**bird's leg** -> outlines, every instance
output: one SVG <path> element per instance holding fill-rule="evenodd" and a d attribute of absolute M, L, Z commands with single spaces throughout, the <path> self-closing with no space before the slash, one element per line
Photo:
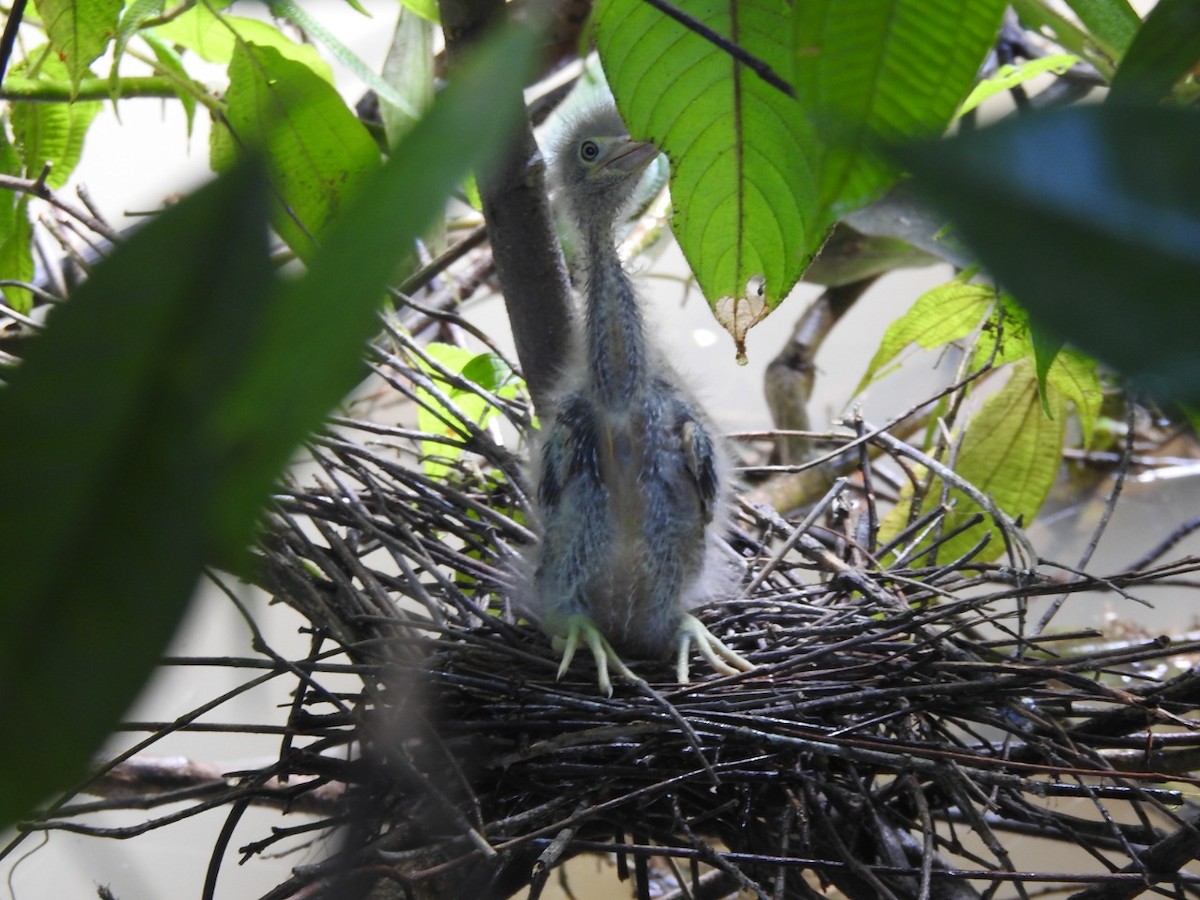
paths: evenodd
<path fill-rule="evenodd" d="M 580 613 L 569 616 L 566 623 L 567 627 L 566 637 L 554 637 L 553 642 L 554 649 L 562 654 L 557 676 L 559 680 L 570 666 L 581 639 L 586 644 L 592 655 L 598 671 L 598 685 L 605 696 L 611 697 L 613 690 L 609 675 L 609 664 L 619 676 L 632 680 L 639 679 L 624 663 L 588 616 Z"/>
<path fill-rule="evenodd" d="M 739 654 L 714 635 L 696 618 L 689 614 L 683 614 L 677 634 L 677 680 L 681 683 L 687 683 L 689 679 L 689 652 L 690 646 L 694 640 L 700 653 L 717 672 L 728 675 L 751 671 L 755 668 L 754 664 Z"/>

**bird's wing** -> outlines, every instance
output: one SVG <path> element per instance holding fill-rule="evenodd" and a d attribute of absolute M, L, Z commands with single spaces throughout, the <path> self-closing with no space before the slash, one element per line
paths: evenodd
<path fill-rule="evenodd" d="M 703 424 L 690 417 L 684 420 L 681 426 L 680 434 L 686 467 L 695 482 L 699 497 L 703 516 L 706 522 L 712 520 L 717 497 L 718 486 L 716 450 L 709 434 Z"/>
<path fill-rule="evenodd" d="M 578 395 L 565 397 L 548 430 L 542 448 L 542 463 L 538 491 L 538 502 L 544 510 L 557 506 L 564 487 L 570 480 L 586 473 L 598 473 L 598 446 L 597 425 L 592 407 Z"/>

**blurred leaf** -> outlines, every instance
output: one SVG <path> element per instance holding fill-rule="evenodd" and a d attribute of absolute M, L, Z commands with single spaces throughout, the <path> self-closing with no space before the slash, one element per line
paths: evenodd
<path fill-rule="evenodd" d="M 252 370 L 225 411 L 223 431 L 240 437 L 239 474 L 256 482 L 274 475 L 286 462 L 295 440 L 277 438 L 314 426 L 311 409 L 327 410 L 362 377 L 361 349 L 366 338 L 378 328 L 376 313 L 384 299 L 384 286 L 395 276 L 398 264 L 466 173 L 499 152 L 522 112 L 521 89 L 537 60 L 533 35 L 511 29 L 482 44 L 393 153 L 388 163 L 372 177 L 351 207 L 332 224 L 304 277 L 285 285 L 280 301 L 269 309 L 263 340 Z"/>
<path fill-rule="evenodd" d="M 0 173 L 7 175 L 18 177 L 22 174 L 22 164 L 16 148 L 8 138 L 7 121 L 6 116 L 0 116 Z M 17 206 L 20 195 L 16 191 L 0 190 L 0 244 L 7 240 L 16 226 L 16 216 Z"/>
<path fill-rule="evenodd" d="M 333 79 L 331 70 L 311 45 L 299 44 L 291 40 L 277 28 L 259 20 L 216 13 L 206 4 L 199 4 L 169 22 L 155 28 L 154 32 L 162 38 L 192 51 L 208 62 L 227 64 L 232 62 L 236 48 L 241 41 L 273 48 L 282 56 L 306 67 L 323 80 L 332 85 Z"/>
<path fill-rule="evenodd" d="M 422 18 L 436 25 L 440 23 L 440 14 L 436 0 L 399 0 L 404 8 L 416 14 Z"/>
<path fill-rule="evenodd" d="M 1140 18 L 1127 0 L 1067 0 L 1067 5 L 1073 10 L 1090 34 L 1113 60 L 1120 60 L 1127 50 L 1141 24 Z"/>
<path fill-rule="evenodd" d="M 855 391 L 859 392 L 879 375 L 884 366 L 890 363 L 909 345 L 914 344 L 926 349 L 932 349 L 965 337 L 979 327 L 983 318 L 996 302 L 996 290 L 988 286 L 955 281 L 934 288 L 922 295 L 905 314 L 888 327 L 875 354 Z"/>
<path fill-rule="evenodd" d="M 9 222 L 8 234 L 0 244 L 0 279 L 31 283 L 35 272 L 32 252 L 32 229 L 29 217 L 27 196 L 21 196 L 15 204 Z M 6 303 L 19 313 L 28 314 L 32 307 L 32 294 L 27 288 L 4 284 L 0 289 Z"/>
<path fill-rule="evenodd" d="M 402 92 L 404 104 L 392 104 L 384 94 L 379 96 L 380 112 L 389 148 L 394 145 L 413 123 L 415 114 L 427 108 L 434 95 L 434 53 L 432 24 L 407 8 L 401 8 L 390 47 L 383 66 L 382 76 L 395 92 Z"/>
<path fill-rule="evenodd" d="M 530 35 L 509 33 L 474 55 L 346 216 L 330 229 L 326 244 L 301 279 L 278 284 L 266 252 L 267 193 L 251 168 L 240 166 L 139 230 L 96 269 L 74 298 L 55 312 L 0 396 L 0 416 L 6 427 L 0 463 L 13 477 L 0 508 L 0 569 L 5 575 L 0 614 L 0 703 L 27 728 L 21 741 L 0 741 L 0 767 L 22 775 L 0 793 L 0 821 L 8 823 L 78 773 L 155 662 L 205 563 L 243 561 L 257 516 L 297 443 L 359 378 L 364 340 L 377 328 L 376 311 L 396 260 L 439 209 L 456 183 L 504 140 L 520 108 L 502 98 L 517 97 L 535 54 Z"/>
<path fill-rule="evenodd" d="M 115 35 L 112 69 L 110 78 L 115 83 L 121 58 L 129 41 L 145 21 L 162 13 L 165 5 L 165 0 L 135 0 L 126 7 L 120 18 Z"/>
<path fill-rule="evenodd" d="M 918 267 L 937 263 L 939 259 L 896 237 L 866 235 L 843 223 L 838 223 L 802 277 L 804 281 L 825 286 L 843 286 L 868 278 L 880 275 L 898 268 Z"/>
<path fill-rule="evenodd" d="M 185 113 L 187 124 L 187 135 L 191 137 L 197 101 L 193 93 L 184 87 L 191 79 L 184 66 L 181 58 L 174 48 L 157 35 L 147 32 L 141 37 L 151 49 L 160 65 L 175 76 L 178 81 L 177 96 Z"/>
<path fill-rule="evenodd" d="M 1153 102 L 1169 94 L 1176 83 L 1200 62 L 1200 0 L 1160 0 L 1151 10 L 1112 80 L 1109 101 L 1132 102 Z"/>
<path fill-rule="evenodd" d="M 1069 52 L 1092 64 L 1105 80 L 1111 78 L 1115 65 L 1115 57 L 1101 47 L 1096 40 L 1068 18 L 1053 8 L 1054 0 L 1013 0 L 1012 5 L 1024 28 L 1047 37 Z"/>
<path fill-rule="evenodd" d="M 1039 326 L 1113 366 L 1159 397 L 1188 402 L 1200 400 L 1200 346 L 1194 338 L 1200 307 L 1195 288 L 1200 279 L 1200 118 L 1187 110 L 1103 105 L 1034 114 L 943 142 L 910 146 L 899 153 L 928 197 L 951 215 L 962 235 L 994 277 L 1020 300 Z"/>
<path fill-rule="evenodd" d="M 218 140 L 212 145 L 211 161 L 215 170 L 227 169 L 236 159 L 232 144 L 264 153 L 279 201 L 273 221 L 278 232 L 301 259 L 309 259 L 319 238 L 345 205 L 355 197 L 380 163 L 379 147 L 336 90 L 303 65 L 283 57 L 274 48 L 240 42 L 230 64 L 227 122 L 235 137 L 234 143 Z M 214 137 L 224 130 L 214 126 Z"/>
<path fill-rule="evenodd" d="M 63 64 L 72 84 L 77 87 L 81 78 L 87 73 L 90 63 L 102 54 L 116 33 L 123 0 L 35 0 L 35 5 L 44 24 L 47 35 L 58 59 Z"/>
<path fill-rule="evenodd" d="M 356 76 L 382 100 L 386 100 L 390 105 L 400 108 L 414 118 L 419 114 L 419 108 L 409 104 L 407 98 L 391 84 L 382 78 L 332 33 L 306 11 L 291 0 L 267 0 L 272 15 L 291 22 L 303 31 L 308 38 L 324 45 L 331 55 Z"/>
<path fill-rule="evenodd" d="M 958 110 L 957 116 L 963 115 L 994 95 L 1011 90 L 1037 76 L 1049 72 L 1061 75 L 1079 61 L 1078 57 L 1071 54 L 1055 54 L 1025 61 L 1017 65 L 1008 64 L 1001 66 L 993 75 L 976 85 Z"/>
<path fill-rule="evenodd" d="M 144 680 L 183 611 L 201 568 L 217 546 L 249 539 L 249 519 L 234 533 L 219 531 L 219 507 L 227 487 L 224 477 L 233 460 L 211 431 L 214 416 L 234 381 L 242 375 L 258 332 L 257 316 L 273 273 L 267 260 L 265 193 L 250 169 L 243 168 L 166 211 L 100 264 L 70 302 L 57 309 L 0 396 L 0 417 L 7 425 L 0 466 L 15 474 L 0 510 L 0 570 L 6 574 L 0 613 L 0 697 L 7 712 L 20 718 L 26 739 L 2 742 L 0 757 L 6 770 L 22 772 L 0 795 L 0 822 L 9 823 L 68 779 L 73 779 Z"/>
<path fill-rule="evenodd" d="M 1015 519 L 1029 523 L 1041 507 L 1057 475 L 1065 431 L 1062 397 L 1055 388 L 1048 387 L 1051 416 L 1044 415 L 1031 362 L 1025 361 L 1015 365 L 1006 386 L 987 398 L 967 425 L 956 454 L 954 469 L 960 476 L 991 497 L 1000 509 Z M 979 559 L 992 560 L 1004 551 L 1003 541 L 990 517 L 983 521 L 949 540 L 938 548 L 938 559 L 947 564 L 971 550 L 987 534 L 992 540 Z M 946 501 L 954 506 L 944 519 L 943 533 L 948 533 L 982 511 L 977 504 L 953 488 L 944 499 L 941 480 L 935 478 L 919 512 L 923 515 Z M 911 494 L 885 518 L 880 538 L 885 540 L 907 521 Z"/>
<path fill-rule="evenodd" d="M 461 441 L 465 433 L 454 425 L 463 418 L 482 429 L 500 411 L 476 392 L 452 383 L 430 366 L 421 361 L 421 366 L 462 415 L 458 414 L 442 405 L 436 396 L 422 388 L 418 388 L 418 429 L 426 433 L 443 435 Z M 443 343 L 433 343 L 423 349 L 445 369 L 497 396 L 510 399 L 516 396 L 521 380 L 497 355 L 489 353 L 478 354 L 466 349 Z M 431 479 L 444 477 L 450 472 L 450 465 L 464 452 L 460 446 L 433 441 L 421 441 L 422 466 Z"/>
<path fill-rule="evenodd" d="M 21 102 L 12 104 L 11 121 L 15 139 L 23 156 L 27 177 L 38 178 L 45 164 L 50 162 L 51 168 L 45 183 L 53 188 L 62 187 L 78 163 L 88 129 L 101 108 L 101 102 L 58 103 Z M 67 78 L 66 66 L 51 54 L 43 60 L 37 76 L 53 80 Z M 38 50 L 33 50 L 27 58 L 38 56 Z"/>

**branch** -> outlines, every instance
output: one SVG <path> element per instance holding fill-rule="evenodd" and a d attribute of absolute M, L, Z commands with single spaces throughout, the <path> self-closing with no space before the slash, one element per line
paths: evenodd
<path fill-rule="evenodd" d="M 51 102 L 64 103 L 145 97 L 154 98 L 177 98 L 179 93 L 176 84 L 169 79 L 155 76 L 138 76 L 134 77 L 123 77 L 114 82 L 106 78 L 84 78 L 80 82 L 77 90 L 73 90 L 70 81 L 56 81 L 10 77 L 5 80 L 0 95 L 0 99 L 22 102 Z"/>
<path fill-rule="evenodd" d="M 544 167 L 527 118 L 520 126 L 500 165 L 488 177 L 480 179 L 480 193 L 497 271 L 523 372 L 536 406 L 542 409 L 548 403 L 571 347 L 572 319 L 569 282 L 544 187 Z M 504 14 L 504 0 L 440 0 L 439 5 L 448 54 L 452 67 Z"/>

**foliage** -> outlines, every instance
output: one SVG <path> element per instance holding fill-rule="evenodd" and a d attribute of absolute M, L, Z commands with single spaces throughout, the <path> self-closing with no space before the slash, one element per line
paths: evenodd
<path fill-rule="evenodd" d="M 1000 0 L 953 0 L 882 3 L 871 0 L 817 0 L 789 7 L 762 1 L 719 6 L 697 2 L 679 4 L 680 10 L 752 55 L 773 76 L 771 82 L 734 62 L 725 50 L 639 0 L 606 0 L 597 5 L 597 45 L 618 104 L 632 133 L 654 140 L 673 161 L 672 192 L 677 208 L 673 229 L 709 303 L 744 355 L 744 334 L 788 296 L 839 216 L 877 197 L 898 173 L 876 150 L 880 141 L 940 133 L 973 85 L 979 65 L 993 41 L 1005 3 Z"/>
<path fill-rule="evenodd" d="M 0 795 L 0 821 L 12 821 L 81 767 L 146 677 L 177 621 L 205 563 L 240 568 L 259 513 L 296 445 L 362 376 L 362 343 L 373 333 L 384 288 L 396 275 L 397 263 L 468 171 L 500 143 L 520 112 L 502 100 L 526 75 L 509 57 L 528 54 L 530 35 L 513 32 L 489 45 L 397 147 L 386 166 L 362 175 L 363 188 L 330 204 L 341 213 L 321 218 L 321 243 L 302 278 L 283 280 L 273 271 L 267 248 L 268 189 L 294 163 L 267 132 L 241 134 L 243 146 L 267 153 L 274 180 L 261 177 L 258 163 L 235 163 L 223 177 L 155 219 L 102 262 L 13 374 L 0 396 L 0 414 L 8 425 L 0 460 L 23 475 L 0 512 L 0 568 L 6 573 L 0 623 L 0 686 L 7 706 L 39 740 L 5 742 L 0 760 L 24 778 Z M 264 60 L 289 83 L 263 87 L 283 118 L 324 102 L 324 80 L 290 72 L 273 48 L 243 42 L 233 51 L 232 65 L 244 54 L 251 69 Z M 481 138 L 447 150 L 468 127 Z"/>
<path fill-rule="evenodd" d="M 69 179 L 99 101 L 139 96 L 168 97 L 214 118 L 211 164 L 226 175 L 125 242 L 61 311 L 0 396 L 5 471 L 20 474 L 0 513 L 0 569 L 5 575 L 0 642 L 0 691 L 12 715 L 44 740 L 0 746 L 0 765 L 27 778 L 0 802 L 0 820 L 13 819 L 80 767 L 147 671 L 205 562 L 232 564 L 290 451 L 355 381 L 383 288 L 453 186 L 501 139 L 506 110 L 495 99 L 521 82 L 529 45 L 497 47 L 416 126 L 409 126 L 433 84 L 427 25 L 408 22 L 421 57 L 393 61 L 379 81 L 295 3 L 274 3 L 371 84 L 385 102 L 388 141 L 359 121 L 342 100 L 321 53 L 277 26 L 201 4 L 44 0 L 35 6 L 46 28 L 3 81 L 10 110 L 0 134 L 0 167 L 41 195 Z M 1115 88 L 1104 106 L 1024 116 L 990 129 L 933 142 L 962 110 L 1000 23 L 1002 0 L 807 0 L 803 3 L 677 4 L 686 24 L 639 0 L 602 0 L 595 6 L 596 41 L 616 99 L 634 136 L 654 139 L 671 157 L 676 234 L 711 305 L 737 342 L 788 295 L 839 219 L 882 195 L 905 171 L 946 213 L 1001 289 L 961 279 L 922 299 L 891 330 L 863 380 L 875 378 L 904 348 L 976 338 L 970 369 L 1005 366 L 1009 377 L 956 432 L 955 465 L 1012 516 L 1034 516 L 1054 476 L 1069 402 L 1090 434 L 1099 409 L 1095 365 L 1063 343 L 1076 344 L 1163 395 L 1195 404 L 1200 375 L 1194 332 L 1200 217 L 1195 115 L 1196 3 L 1164 0 L 1142 24 L 1125 0 L 1073 0 L 1069 18 L 1046 0 L 1017 0 L 1019 14 Z M 33 260 L 27 196 L 6 195 L 0 206 L 0 277 L 6 302 L 20 314 L 31 311 Z M 920 483 L 895 514 L 894 531 L 936 504 L 956 503 L 945 529 L 972 516 L 972 501 L 931 478 Z M 268 221 L 306 267 L 301 278 L 285 282 L 267 265 L 263 241 Z M 488 361 L 470 361 L 461 374 L 508 392 L 507 376 Z M 190 71 L 196 58 L 224 67 L 228 86 L 217 92 Z M 961 554 L 987 540 L 985 523 L 939 552 Z M 1067 58 L 998 75 L 1005 90 Z M 240 161 L 249 146 L 263 157 L 268 189 Z M 382 147 L 412 127 L 385 165 Z M 104 77 L 94 67 L 107 47 L 114 62 Z M 151 74 L 126 74 L 132 60 Z"/>

